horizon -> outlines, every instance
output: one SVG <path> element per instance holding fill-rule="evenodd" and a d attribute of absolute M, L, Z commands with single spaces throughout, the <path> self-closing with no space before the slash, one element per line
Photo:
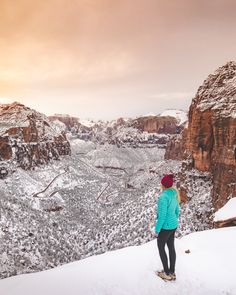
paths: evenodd
<path fill-rule="evenodd" d="M 138 118 L 143 117 L 160 116 L 163 112 L 168 111 L 181 111 L 186 113 L 187 115 L 189 110 L 178 109 L 168 108 L 161 112 L 155 114 L 150 112 L 150 113 L 138 115 L 139 116 L 127 117 L 123 117 L 119 116 L 111 119 L 110 120 L 102 119 L 96 119 L 88 117 L 81 118 L 77 116 L 74 116 L 68 113 L 56 113 L 50 114 L 48 115 L 40 111 L 35 108 L 31 108 L 31 107 L 19 101 L 13 101 L 15 100 L 9 101 L 8 98 L 1 98 L 0 96 L 0 106 L 3 105 L 10 105 L 15 103 L 16 104 L 21 104 L 25 106 L 26 107 L 28 107 L 37 112 L 39 112 L 44 114 L 48 117 L 59 116 L 67 117 L 65 116 L 76 118 L 82 121 L 87 120 L 95 122 L 102 121 L 107 122 L 105 121 L 110 121 L 117 120 L 121 118 L 126 119 L 134 119 Z"/>
<path fill-rule="evenodd" d="M 68 4 L 65 0 L 36 1 L 24 0 L 14 3 L 4 0 L 0 4 L 0 16 L 2 24 L 0 30 L 0 96 L 9 102 L 18 101 L 45 114 L 64 113 L 84 119 L 91 118 L 95 120 L 111 120 L 118 117 L 137 117 L 149 112 L 160 113 L 167 109 L 182 109 L 187 111 L 198 88 L 209 75 L 230 60 L 235 60 L 236 45 L 234 28 L 236 24 L 234 13 L 236 4 L 234 0 L 211 0 L 207 1 L 177 0 L 169 2 L 162 0 L 123 0 L 116 2 L 105 0 L 96 1 L 76 0 Z"/>

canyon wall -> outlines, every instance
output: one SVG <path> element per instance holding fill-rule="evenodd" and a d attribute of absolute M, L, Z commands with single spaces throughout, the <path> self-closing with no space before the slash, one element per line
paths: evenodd
<path fill-rule="evenodd" d="M 197 92 L 195 97 L 192 101 L 189 111 L 189 118 L 188 127 L 182 133 L 182 137 L 173 139 L 167 146 L 166 159 L 181 159 L 191 156 L 191 167 L 203 172 L 211 172 L 213 181 L 213 190 L 212 194 L 214 207 L 218 208 L 223 206 L 229 198 L 236 196 L 236 62 L 229 62 L 207 78 Z"/>
<path fill-rule="evenodd" d="M 70 155 L 70 145 L 65 134 L 44 115 L 37 112 L 19 103 L 15 103 L 11 104 L 0 105 L 0 166 L 11 163 L 24 169 L 30 169 L 38 165 L 47 163 L 52 159 L 58 159 L 63 155 Z"/>

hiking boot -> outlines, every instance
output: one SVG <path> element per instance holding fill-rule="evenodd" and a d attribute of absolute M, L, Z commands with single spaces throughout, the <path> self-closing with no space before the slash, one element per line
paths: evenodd
<path fill-rule="evenodd" d="M 157 276 L 158 276 L 164 280 L 167 281 L 171 281 L 172 279 L 172 277 L 164 272 L 165 271 L 160 271 L 162 272 L 156 272 Z"/>
<path fill-rule="evenodd" d="M 176 274 L 174 273 L 170 273 L 169 276 L 173 279 L 171 280 L 176 280 Z"/>

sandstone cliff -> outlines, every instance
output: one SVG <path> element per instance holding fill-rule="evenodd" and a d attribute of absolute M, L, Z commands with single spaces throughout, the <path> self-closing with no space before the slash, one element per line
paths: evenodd
<path fill-rule="evenodd" d="M 132 126 L 142 131 L 145 131 L 149 133 L 170 134 L 175 134 L 180 133 L 181 129 L 178 125 L 176 118 L 168 116 L 149 116 L 145 117 L 140 117 L 133 121 Z"/>
<path fill-rule="evenodd" d="M 184 128 L 181 133 L 182 134 L 178 134 L 170 139 L 167 143 L 167 144 L 165 155 L 165 159 L 183 160 L 185 158 L 186 146 L 187 128 Z"/>
<path fill-rule="evenodd" d="M 63 122 L 65 125 L 68 132 L 79 139 L 86 140 L 102 144 L 108 143 L 113 145 L 122 146 L 122 145 L 136 147 L 144 145 L 147 147 L 150 146 L 157 145 L 164 148 L 173 134 L 179 134 L 184 127 L 186 120 L 186 111 L 168 110 L 162 114 L 157 116 L 155 115 L 149 115 L 132 119 L 119 118 L 108 122 L 102 121 L 95 122 L 90 120 L 83 120 L 65 115 L 58 115 L 50 116 L 49 119 L 53 122 Z"/>
<path fill-rule="evenodd" d="M 40 164 L 44 164 L 53 159 L 58 159 L 62 155 L 66 155 L 70 154 L 70 145 L 64 133 L 62 133 L 58 126 L 51 123 L 47 117 L 19 103 L 15 102 L 16 103 L 0 105 L 0 166 L 5 166 L 2 164 L 10 163 L 25 169 L 30 169 Z"/>
<path fill-rule="evenodd" d="M 179 158 L 184 157 L 183 152 L 180 151 L 180 156 L 175 156 L 181 148 L 185 151 L 185 155 L 190 154 L 192 158 L 192 167 L 204 172 L 211 172 L 213 179 L 213 201 L 215 208 L 219 208 L 226 203 L 227 199 L 236 196 L 236 62 L 229 62 L 207 78 L 198 90 L 196 95 L 192 102 L 189 111 L 189 120 L 188 127 L 184 132 L 184 138 L 173 141 L 169 144 L 165 158 Z M 182 144 L 177 143 L 182 141 Z"/>

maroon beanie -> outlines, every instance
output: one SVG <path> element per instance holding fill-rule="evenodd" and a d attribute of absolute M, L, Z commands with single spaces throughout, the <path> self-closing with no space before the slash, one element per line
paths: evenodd
<path fill-rule="evenodd" d="M 164 187 L 168 188 L 173 186 L 173 180 L 174 176 L 173 174 L 170 174 L 166 175 L 162 178 L 161 183 Z"/>

